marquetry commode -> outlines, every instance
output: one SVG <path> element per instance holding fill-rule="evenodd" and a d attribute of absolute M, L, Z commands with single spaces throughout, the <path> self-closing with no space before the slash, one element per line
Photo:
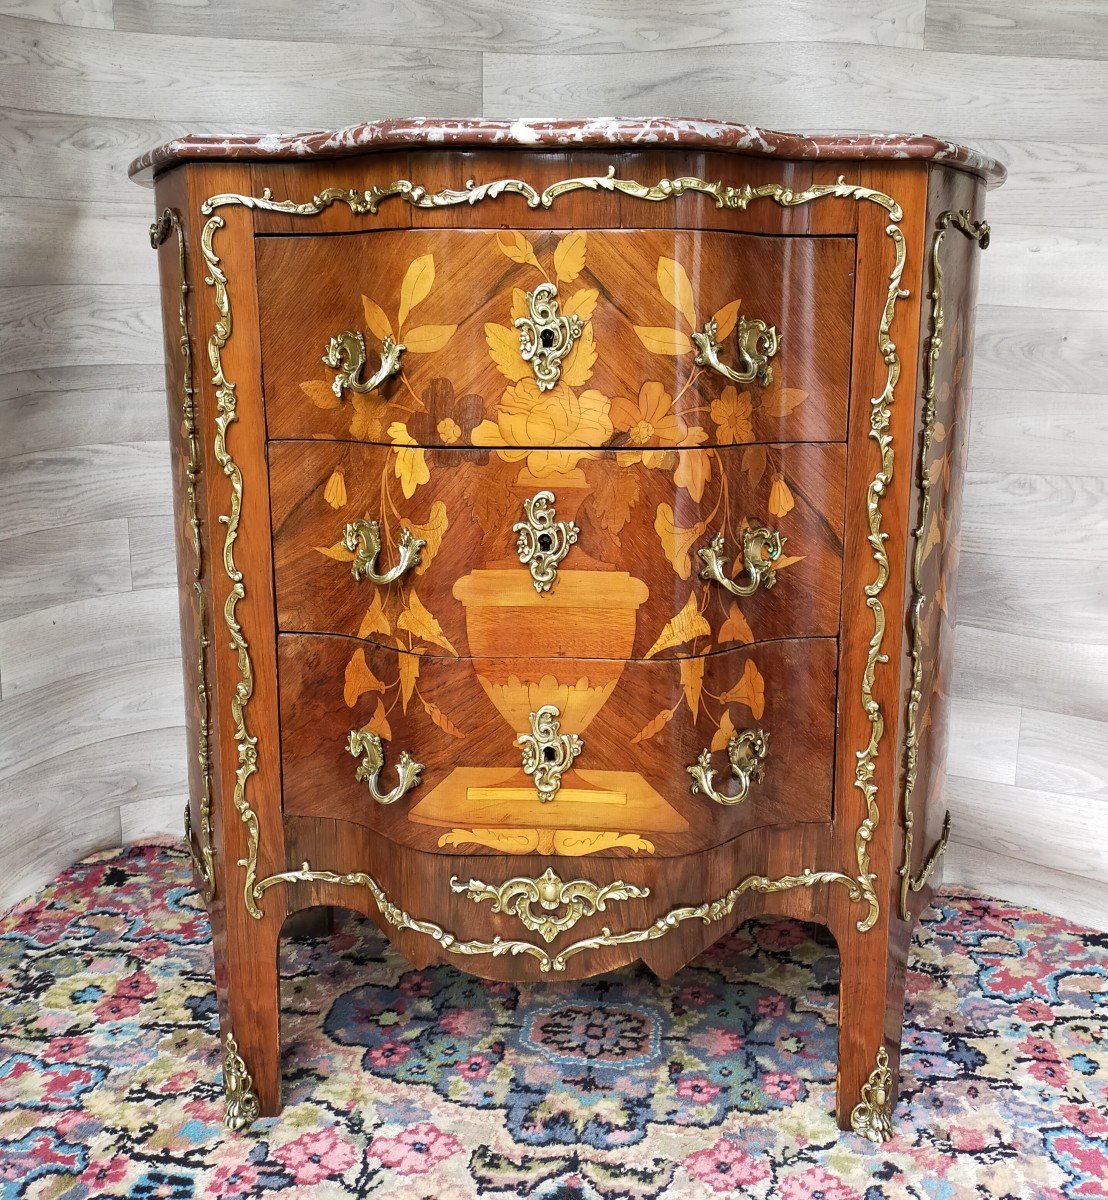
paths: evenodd
<path fill-rule="evenodd" d="M 889 1135 L 896 1088 L 906 952 L 913 924 L 936 881 L 948 827 L 942 802 L 947 685 L 978 249 L 988 245 L 982 194 L 1004 169 L 966 149 L 924 137 L 802 137 L 698 120 L 388 122 L 299 137 L 181 139 L 143 157 L 131 173 L 155 184 L 173 446 L 190 754 L 189 839 L 214 930 L 229 1125 L 280 1109 L 277 944 L 287 915 L 321 904 L 364 910 L 417 966 L 440 960 L 495 980 L 576 979 L 640 960 L 667 976 L 753 914 L 780 913 L 827 924 L 841 948 L 839 1124 L 879 1141 Z"/>

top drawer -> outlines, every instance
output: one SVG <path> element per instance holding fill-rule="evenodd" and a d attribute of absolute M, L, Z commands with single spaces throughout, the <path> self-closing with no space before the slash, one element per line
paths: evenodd
<path fill-rule="evenodd" d="M 329 236 L 260 237 L 257 244 L 263 373 L 269 436 L 276 439 L 318 437 L 439 445 L 649 448 L 770 441 L 839 441 L 845 438 L 852 326 L 854 247 L 852 238 L 763 237 L 736 233 L 662 230 L 620 231 L 400 230 Z M 406 347 L 392 356 L 394 371 L 368 391 L 360 391 L 378 372 L 385 337 Z M 537 339 L 538 352 L 528 362 L 521 351 L 521 333 Z M 553 287 L 557 304 L 541 311 Z"/>

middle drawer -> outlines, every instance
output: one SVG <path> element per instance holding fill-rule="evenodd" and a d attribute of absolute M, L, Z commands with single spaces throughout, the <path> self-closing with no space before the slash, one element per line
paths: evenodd
<path fill-rule="evenodd" d="M 285 631 L 338 632 L 421 654 L 472 657 L 673 658 L 770 639 L 835 635 L 838 628 L 846 446 L 836 442 L 659 451 L 499 451 L 438 449 L 321 441 L 269 444 L 278 624 Z"/>

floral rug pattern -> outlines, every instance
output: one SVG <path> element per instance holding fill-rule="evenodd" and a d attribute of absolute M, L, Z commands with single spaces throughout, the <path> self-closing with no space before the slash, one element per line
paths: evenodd
<path fill-rule="evenodd" d="M 411 970 L 368 922 L 348 914 L 331 938 L 287 940 L 283 952 L 284 1113 L 239 1136 L 224 1132 L 209 929 L 179 844 L 140 844 L 94 856 L 68 870 L 39 896 L 0 918 L 0 1198 L 190 1200 L 195 1197 L 387 1197 L 391 1200 L 510 1200 L 722 1200 L 1106 1200 L 1108 1189 L 1108 938 L 1049 916 L 953 889 L 943 890 L 916 935 L 910 961 L 901 1093 L 894 1140 L 879 1149 L 836 1129 L 833 1116 L 838 955 L 825 932 L 793 921 L 750 921 L 667 982 L 638 967 L 579 983 L 516 985 L 478 981 L 450 967 Z"/>

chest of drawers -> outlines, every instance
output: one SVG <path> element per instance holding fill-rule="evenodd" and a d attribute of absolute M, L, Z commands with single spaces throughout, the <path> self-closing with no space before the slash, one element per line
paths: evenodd
<path fill-rule="evenodd" d="M 1003 169 L 963 149 L 925 138 L 804 138 L 708 122 L 385 122 L 323 136 L 171 142 L 133 165 L 156 189 L 177 516 L 190 749 L 189 841 L 214 930 L 229 1126 L 280 1109 L 277 944 L 286 917 L 314 905 L 360 909 L 418 966 L 440 960 L 494 980 L 576 979 L 640 960 L 668 976 L 749 916 L 775 912 L 827 924 L 841 951 L 838 1123 L 878 1141 L 889 1135 L 895 1101 L 905 962 L 912 926 L 937 879 L 949 829 L 942 802 L 945 712 L 977 252 L 987 244 L 982 193 Z"/>

